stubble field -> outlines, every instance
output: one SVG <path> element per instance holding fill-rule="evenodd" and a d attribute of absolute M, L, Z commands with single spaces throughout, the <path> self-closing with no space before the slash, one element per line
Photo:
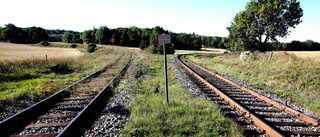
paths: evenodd
<path fill-rule="evenodd" d="M 46 59 L 46 54 L 49 60 L 50 59 L 62 59 L 73 58 L 78 57 L 84 55 L 77 49 L 65 48 L 45 47 L 37 47 L 23 44 L 19 44 L 3 43 L 0 42 L 0 61 L 9 60 L 9 61 L 18 60 L 38 59 Z"/>

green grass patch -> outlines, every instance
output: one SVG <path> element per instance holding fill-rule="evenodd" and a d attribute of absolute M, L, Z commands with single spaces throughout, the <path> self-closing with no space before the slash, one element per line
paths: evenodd
<path fill-rule="evenodd" d="M 169 99 L 169 104 L 167 104 L 165 96 L 164 88 L 163 65 L 163 58 L 158 59 L 157 55 L 142 53 L 143 58 L 138 62 L 144 62 L 140 66 L 137 74 L 144 75 L 138 81 L 136 86 L 133 88 L 134 96 L 130 106 L 132 120 L 128 124 L 123 133 L 122 136 L 197 136 L 232 136 L 234 137 L 242 135 L 237 126 L 229 119 L 223 117 L 220 113 L 218 106 L 208 101 L 201 97 L 195 96 L 185 90 L 174 76 L 174 72 L 168 67 Z M 170 61 L 169 62 L 170 55 L 168 58 L 168 65 Z M 159 87 L 159 92 L 156 88 Z"/>
<path fill-rule="evenodd" d="M 271 61 L 268 61 L 269 54 L 265 53 L 256 53 L 252 54 L 249 58 L 244 61 L 240 61 L 238 53 L 234 53 L 221 55 L 213 54 L 215 55 L 191 55 L 187 56 L 188 59 L 215 72 L 232 76 L 244 81 L 248 82 L 252 87 L 256 88 L 263 89 L 267 92 L 272 93 L 280 97 L 294 102 L 304 107 L 314 111 L 320 116 L 320 91 L 319 87 L 320 83 L 320 63 L 314 60 L 310 59 L 303 59 L 296 56 L 295 55 L 282 52 L 283 53 L 275 53 Z"/>
<path fill-rule="evenodd" d="M 5 103 L 9 103 L 13 102 L 18 99 L 25 98 L 30 98 L 36 100 L 60 90 L 72 83 L 77 81 L 86 76 L 100 69 L 114 61 L 114 57 L 119 53 L 117 53 L 118 47 L 111 48 L 101 47 L 96 52 L 92 53 L 86 53 L 85 52 L 83 56 L 79 56 L 75 58 L 59 59 L 51 59 L 47 61 L 38 59 L 18 60 L 14 61 L 0 61 L 0 106 Z M 52 69 L 53 66 L 57 65 L 59 64 L 58 70 Z M 81 49 L 81 46 L 76 47 Z"/>

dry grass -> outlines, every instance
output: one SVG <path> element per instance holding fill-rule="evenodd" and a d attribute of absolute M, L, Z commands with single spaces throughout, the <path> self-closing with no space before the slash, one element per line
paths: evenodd
<path fill-rule="evenodd" d="M 45 59 L 46 55 L 48 56 L 48 59 L 62 59 L 78 57 L 84 55 L 77 49 L 73 49 L 49 47 L 37 47 L 24 44 L 1 43 L 0 43 L 0 61 L 8 60 L 10 61 L 19 60 L 38 59 Z"/>
<path fill-rule="evenodd" d="M 294 54 L 299 57 L 305 59 L 314 59 L 316 61 L 320 62 L 320 51 L 289 51 L 286 53 L 293 54 Z"/>
<path fill-rule="evenodd" d="M 200 50 L 175 50 L 175 54 L 187 54 L 202 53 L 223 53 L 227 50 L 223 49 L 211 48 L 203 48 Z"/>

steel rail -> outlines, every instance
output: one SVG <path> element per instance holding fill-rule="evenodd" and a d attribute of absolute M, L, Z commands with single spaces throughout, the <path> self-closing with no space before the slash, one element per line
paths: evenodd
<path fill-rule="evenodd" d="M 200 66 L 190 61 L 188 62 L 200 68 L 206 72 L 228 83 L 258 98 L 275 107 L 286 112 L 292 116 L 296 117 L 301 120 L 316 127 L 318 127 L 320 124 L 319 125 L 320 120 L 307 115 L 291 108 L 282 104 L 267 97 L 263 95 L 249 89 L 245 87 L 239 85 L 219 75 L 212 72 L 207 69 Z"/>
<path fill-rule="evenodd" d="M 270 136 L 275 137 L 284 137 L 285 135 L 278 131 L 274 128 L 266 123 L 266 122 L 262 120 L 245 108 L 240 105 L 232 99 L 226 95 L 222 92 L 207 81 L 202 77 L 195 72 L 180 60 L 180 57 L 184 55 L 178 55 L 177 57 L 176 55 L 176 59 L 181 65 L 181 66 L 191 74 L 195 76 L 196 78 L 202 82 L 227 102 L 235 109 L 241 114 L 251 120 L 251 122 L 261 129 L 267 134 Z"/>
<path fill-rule="evenodd" d="M 131 57 L 129 61 L 126 64 L 109 82 L 99 93 L 93 100 L 91 100 L 89 104 L 80 112 L 78 114 L 57 136 L 58 137 L 64 137 L 77 136 L 81 136 L 81 131 L 85 128 L 83 122 L 88 121 L 87 119 L 91 117 L 92 115 L 96 115 L 96 112 L 100 110 L 99 109 L 103 108 L 104 104 L 106 104 L 102 102 L 106 99 L 110 93 L 109 91 L 108 93 L 111 84 L 117 80 L 122 73 L 126 70 L 133 59 L 133 56 L 131 52 Z"/>
<path fill-rule="evenodd" d="M 94 76 L 99 74 L 117 62 L 118 61 L 116 61 L 91 74 L 72 84 L 52 95 L 38 102 L 19 112 L 0 122 L 1 135 L 8 136 L 20 130 L 26 125 L 32 121 L 36 119 L 40 114 L 45 113 L 47 109 L 53 107 L 55 103 L 70 95 L 69 91 L 67 90 L 86 80 Z M 121 57 L 117 59 L 118 60 L 123 56 L 119 56 Z M 35 114 L 39 114 L 39 115 L 35 115 Z M 18 123 L 20 124 L 15 124 Z"/>

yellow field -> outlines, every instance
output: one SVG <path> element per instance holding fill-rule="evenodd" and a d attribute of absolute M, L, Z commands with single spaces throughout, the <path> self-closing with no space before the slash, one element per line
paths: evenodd
<path fill-rule="evenodd" d="M 279 53 L 282 52 L 287 52 L 287 53 L 296 55 L 298 57 L 305 59 L 310 59 L 315 61 L 319 61 L 320 63 L 320 51 L 279 51 Z"/>
<path fill-rule="evenodd" d="M 227 50 L 223 49 L 211 48 L 201 48 L 201 50 L 175 50 L 175 54 L 186 54 L 201 53 L 223 53 Z"/>
<path fill-rule="evenodd" d="M 63 59 L 77 57 L 84 55 L 78 49 L 64 48 L 43 47 L 37 47 L 24 44 L 20 44 L 2 43 L 0 41 L 0 61 L 6 60 L 10 60 L 10 61 L 14 60 L 18 60 L 37 59 L 45 59 L 47 54 L 48 59 Z"/>
<path fill-rule="evenodd" d="M 320 51 L 290 51 L 286 53 L 292 53 L 300 57 L 305 58 L 309 58 L 307 57 L 314 58 L 319 58 L 320 56 Z"/>

